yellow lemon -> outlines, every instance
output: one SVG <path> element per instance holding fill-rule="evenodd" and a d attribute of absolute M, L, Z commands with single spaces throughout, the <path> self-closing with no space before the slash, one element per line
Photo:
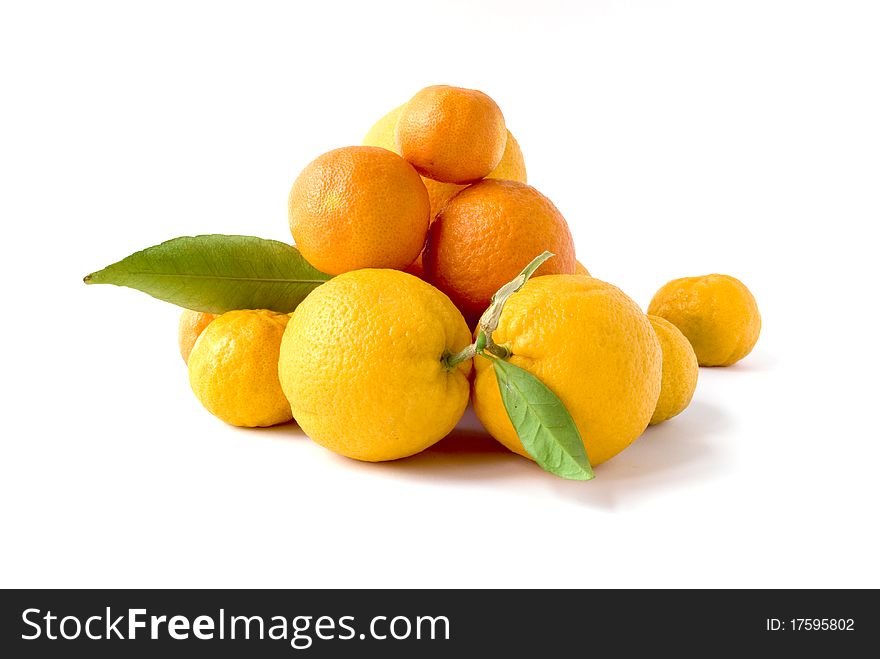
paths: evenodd
<path fill-rule="evenodd" d="M 692 347 L 688 340 L 673 324 L 658 316 L 649 315 L 648 317 L 660 342 L 662 353 L 662 378 L 660 395 L 650 423 L 652 426 L 680 414 L 689 404 L 696 388 L 699 368 L 696 356 Z"/>
<path fill-rule="evenodd" d="M 179 321 L 178 330 L 178 341 L 180 352 L 184 362 L 188 362 L 189 356 L 196 341 L 203 331 L 213 320 L 217 318 L 217 314 L 203 312 L 199 312 L 186 309 L 182 313 Z"/>
<path fill-rule="evenodd" d="M 196 341 L 188 360 L 190 384 L 197 397 L 209 412 L 231 425 L 247 427 L 269 426 L 290 421 L 292 417 L 290 407 L 281 389 L 278 376 L 278 357 L 281 338 L 289 319 L 288 315 L 265 310 L 239 310 L 225 313 L 209 324 Z"/>
<path fill-rule="evenodd" d="M 312 291 L 297 309 L 283 336 L 278 367 L 281 385 L 299 425 L 313 441 L 337 453 L 364 461 L 392 460 L 412 455 L 430 446 L 449 433 L 461 417 L 468 403 L 470 360 L 448 369 L 444 359 L 468 346 L 472 337 L 462 316 L 446 296 L 415 276 L 397 270 L 365 269 L 343 273 Z"/>
<path fill-rule="evenodd" d="M 646 316 L 632 300 L 614 286 L 593 278 L 580 275 L 547 275 L 530 280 L 507 300 L 492 340 L 512 351 L 510 362 L 532 373 L 556 394 L 567 408 L 579 430 L 591 465 L 600 464 L 623 450 L 644 431 L 656 407 L 661 385 L 662 361 L 660 343 Z M 504 407 L 491 361 L 477 356 L 473 393 L 475 412 L 489 433 L 514 452 L 529 457 L 518 437 Z"/>

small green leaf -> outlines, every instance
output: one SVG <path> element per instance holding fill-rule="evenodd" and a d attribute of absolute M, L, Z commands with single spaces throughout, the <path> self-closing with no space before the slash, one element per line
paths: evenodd
<path fill-rule="evenodd" d="M 159 299 L 196 311 L 222 313 L 230 310 L 263 308 L 285 313 L 294 310 L 310 291 L 330 278 L 309 265 L 295 247 L 281 242 L 248 236 L 222 235 L 203 235 L 176 238 L 135 253 L 122 260 L 84 278 L 85 284 L 110 284 L 137 289 Z"/>
<path fill-rule="evenodd" d="M 573 480 L 591 480 L 594 476 L 580 434 L 570 414 L 559 398 L 534 375 L 523 369 L 503 360 L 492 358 L 502 400 L 512 423 L 525 449 L 543 469 L 560 477 Z"/>

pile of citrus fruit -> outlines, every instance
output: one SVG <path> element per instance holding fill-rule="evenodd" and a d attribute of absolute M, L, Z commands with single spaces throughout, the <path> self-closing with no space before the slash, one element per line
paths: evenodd
<path fill-rule="evenodd" d="M 737 278 L 718 274 L 674 280 L 661 287 L 645 312 L 620 289 L 592 276 L 578 260 L 567 222 L 551 200 L 527 184 L 524 157 L 497 104 L 483 92 L 448 86 L 430 86 L 379 120 L 367 133 L 363 145 L 334 149 L 309 162 L 293 183 L 287 203 L 292 242 L 310 265 L 328 276 L 290 313 L 275 310 L 183 311 L 179 329 L 180 347 L 195 395 L 210 412 L 233 426 L 259 427 L 295 421 L 313 441 L 340 454 L 363 461 L 393 460 L 419 453 L 451 432 L 470 403 L 487 431 L 503 445 L 563 477 L 588 479 L 594 467 L 628 447 L 649 426 L 675 417 L 689 405 L 697 384 L 698 366 L 729 366 L 749 354 L 757 340 L 762 322 L 753 296 Z"/>

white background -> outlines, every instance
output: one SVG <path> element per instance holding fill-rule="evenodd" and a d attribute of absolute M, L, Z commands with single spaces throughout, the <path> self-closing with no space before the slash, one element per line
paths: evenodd
<path fill-rule="evenodd" d="M 5 3 L 0 11 L 0 202 L 3 290 L 0 491 L 0 586 L 281 586 L 878 587 L 878 325 L 875 227 L 880 217 L 880 11 L 874 2 L 745 1 L 731 2 L 446 2 L 285 2 Z M 83 286 L 81 277 L 138 249 L 178 235 L 237 232 L 287 240 L 286 197 L 293 178 L 308 161 L 328 149 L 358 142 L 374 121 L 426 84 L 478 87 L 496 98 L 524 151 L 531 183 L 551 198 L 571 223 L 580 258 L 596 276 L 619 285 L 643 305 L 670 278 L 714 272 L 734 274 L 752 289 L 763 313 L 764 331 L 753 354 L 735 368 L 703 370 L 691 409 L 647 434 L 585 483 L 562 482 L 480 435 L 472 415 L 454 436 L 416 458 L 380 465 L 355 463 L 315 446 L 292 425 L 265 431 L 234 430 L 207 414 L 192 396 L 176 344 L 177 309 L 129 289 Z"/>

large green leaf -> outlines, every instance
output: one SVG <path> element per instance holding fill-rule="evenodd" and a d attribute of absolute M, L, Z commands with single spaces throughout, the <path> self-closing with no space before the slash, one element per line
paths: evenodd
<path fill-rule="evenodd" d="M 248 236 L 222 235 L 203 235 L 176 238 L 135 253 L 118 262 L 85 277 L 86 284 L 110 284 L 134 288 L 162 300 L 193 310 L 220 313 L 235 309 L 265 308 L 280 312 L 290 312 L 316 287 L 331 277 L 310 266 L 295 247 L 281 242 Z"/>

